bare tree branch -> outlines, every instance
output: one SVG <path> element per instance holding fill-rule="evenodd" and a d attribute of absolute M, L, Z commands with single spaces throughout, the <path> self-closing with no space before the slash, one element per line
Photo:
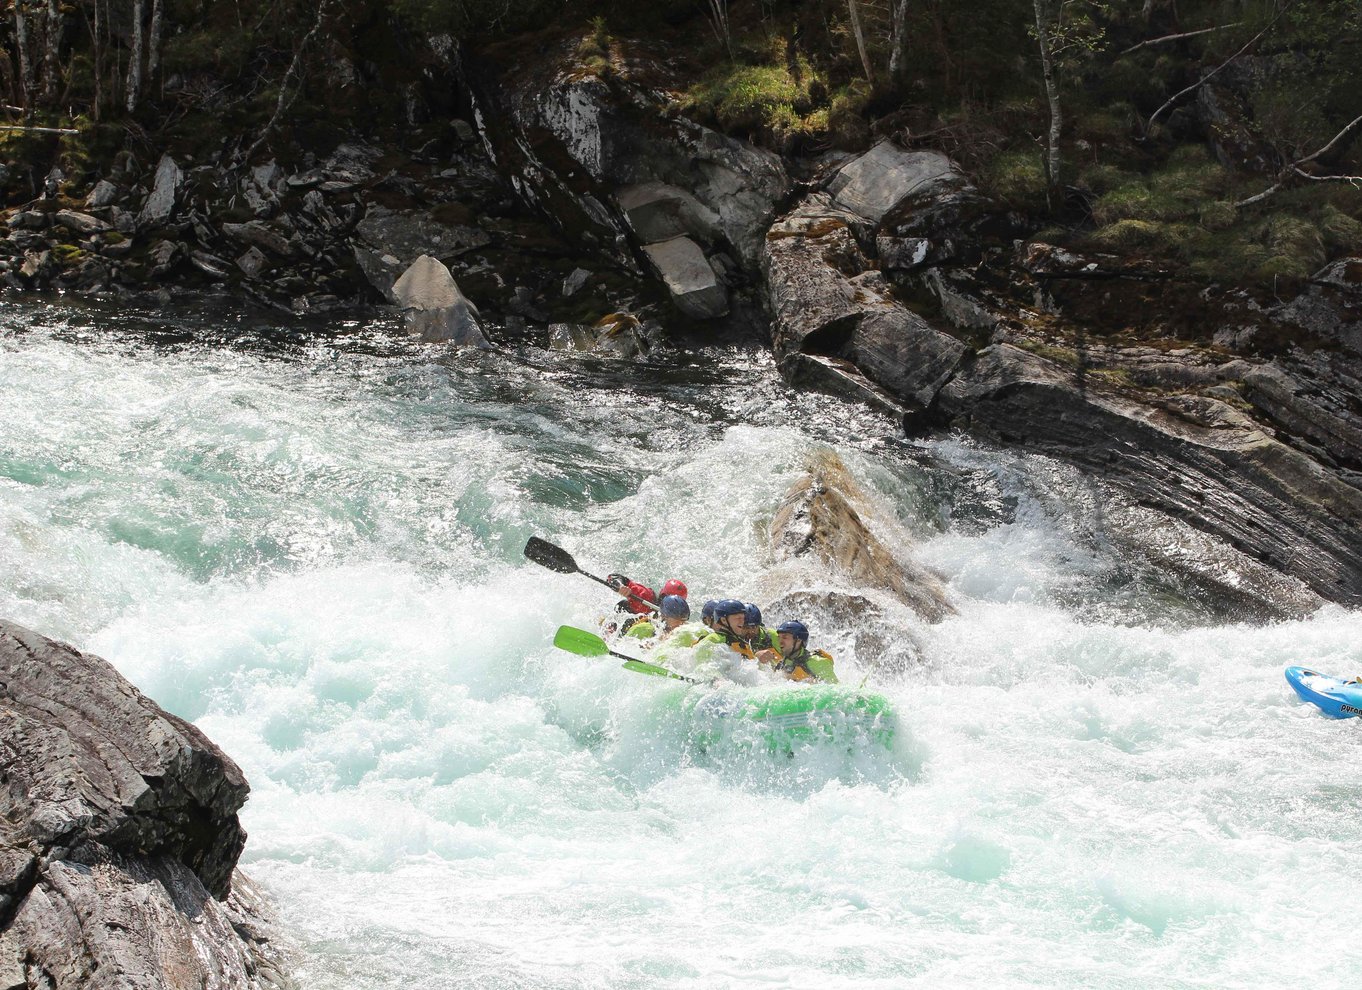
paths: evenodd
<path fill-rule="evenodd" d="M 1170 98 L 1152 114 L 1146 123 L 1145 130 L 1146 135 L 1160 115 L 1185 95 L 1198 89 L 1214 76 L 1246 52 L 1271 30 L 1282 15 L 1291 5 L 1287 4 L 1280 9 L 1263 29 L 1241 48 L 1209 73 L 1201 77 L 1198 81 L 1182 90 Z"/>
<path fill-rule="evenodd" d="M 72 135 L 80 134 L 79 130 L 72 128 L 59 128 L 36 126 L 14 125 L 0 125 L 0 131 L 12 131 L 53 134 Z"/>
<path fill-rule="evenodd" d="M 1346 136 L 1349 132 L 1362 123 L 1362 116 L 1359 116 L 1347 125 L 1324 146 L 1312 154 L 1295 162 L 1292 166 L 1303 164 L 1315 160 L 1328 152 Z"/>
<path fill-rule="evenodd" d="M 1119 55 L 1126 55 L 1145 47 L 1162 44 L 1241 26 L 1241 22 L 1236 22 L 1231 24 L 1221 25 L 1190 32 L 1168 35 L 1140 42 L 1122 51 Z"/>
<path fill-rule="evenodd" d="M 280 85 L 279 96 L 274 113 L 254 142 L 247 150 L 242 160 L 248 162 L 265 142 L 273 129 L 296 97 L 298 92 L 289 97 L 289 85 L 292 80 L 301 75 L 303 56 L 310 42 L 319 32 L 329 11 L 337 0 L 322 0 L 318 8 L 316 19 L 312 27 L 296 49 L 291 63 Z"/>
<path fill-rule="evenodd" d="M 1234 204 L 1237 209 L 1265 200 L 1287 184 L 1287 180 L 1293 176 L 1319 182 L 1339 181 L 1362 186 L 1362 176 L 1319 176 L 1303 171 L 1300 166 L 1317 159 L 1332 149 L 1354 129 L 1362 124 L 1362 116 L 1359 116 L 1344 127 L 1328 142 L 1314 153 L 1291 162 L 1283 169 L 1277 182 L 1258 194 Z"/>

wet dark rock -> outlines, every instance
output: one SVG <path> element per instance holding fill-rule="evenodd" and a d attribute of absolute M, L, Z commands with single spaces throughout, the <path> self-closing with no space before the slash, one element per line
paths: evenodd
<path fill-rule="evenodd" d="M 294 248 L 287 236 L 272 228 L 264 222 L 256 220 L 241 224 L 231 223 L 223 223 L 221 229 L 223 234 L 241 244 L 254 246 L 277 256 L 286 258 L 294 255 Z"/>
<path fill-rule="evenodd" d="M 1362 493 L 1308 455 L 1273 438 L 1238 409 L 1212 397 L 1186 394 L 1138 399 L 1101 386 L 1097 378 L 1082 379 L 1076 369 L 1002 343 L 983 350 L 974 363 L 941 390 L 938 401 L 944 421 L 996 441 L 1055 456 L 1091 471 L 1140 505 L 1159 510 L 1223 541 L 1255 560 L 1296 579 L 1326 599 L 1347 604 L 1362 604 Z"/>
<path fill-rule="evenodd" d="M 778 358 L 785 361 L 798 352 L 845 358 L 902 404 L 914 410 L 925 410 L 965 355 L 966 347 L 958 339 L 939 331 L 895 299 L 892 288 L 862 253 L 850 227 L 855 220 L 822 193 L 807 197 L 794 211 L 777 221 L 768 232 L 763 262 L 769 308 L 773 315 L 772 336 Z"/>
<path fill-rule="evenodd" d="M 147 259 L 151 276 L 155 277 L 162 276 L 170 272 L 187 252 L 183 245 L 169 240 L 161 240 L 154 245 L 148 253 Z"/>
<path fill-rule="evenodd" d="M 228 262 L 212 253 L 200 250 L 191 250 L 190 255 L 190 261 L 196 268 L 211 278 L 217 280 L 224 280 L 229 277 L 231 268 Z"/>
<path fill-rule="evenodd" d="M 267 267 L 269 263 L 267 257 L 257 248 L 252 246 L 236 259 L 236 264 L 248 278 L 258 278 Z"/>
<path fill-rule="evenodd" d="M 6 987 L 78 989 L 134 986 L 174 988 L 283 987 L 288 983 L 260 894 L 234 868 L 246 838 L 236 817 L 248 791 L 238 767 L 193 726 L 159 709 L 102 660 L 0 620 L 0 742 L 7 785 L 0 793 L 0 809 L 5 825 L 0 848 L 0 982 Z"/>

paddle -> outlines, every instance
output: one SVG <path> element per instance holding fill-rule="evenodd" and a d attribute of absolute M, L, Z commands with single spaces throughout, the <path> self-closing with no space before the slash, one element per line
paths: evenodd
<path fill-rule="evenodd" d="M 627 661 L 621 666 L 627 669 L 646 674 L 671 678 L 693 683 L 704 683 L 698 680 L 681 675 L 659 665 L 649 663 L 610 649 L 609 645 L 600 637 L 587 631 L 567 626 L 561 626 L 554 637 L 554 645 L 560 649 L 583 656 L 613 656 Z"/>
<path fill-rule="evenodd" d="M 654 611 L 660 611 L 659 606 L 625 589 L 616 589 L 607 581 L 580 568 L 570 553 L 562 548 L 536 537 L 531 536 L 524 549 L 524 555 L 528 559 L 558 573 L 571 574 L 581 574 L 643 604 Z"/>

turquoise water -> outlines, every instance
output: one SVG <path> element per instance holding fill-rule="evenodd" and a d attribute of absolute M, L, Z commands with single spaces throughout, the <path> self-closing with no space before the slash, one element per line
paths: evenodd
<path fill-rule="evenodd" d="M 1353 878 L 1362 866 L 1358 725 L 1327 721 L 1293 699 L 1280 671 L 1298 661 L 1338 674 L 1362 673 L 1362 618 L 1339 608 L 1278 626 L 1210 625 L 1194 604 L 1083 534 L 1081 486 L 1054 464 L 985 451 L 957 438 L 910 448 L 881 417 L 822 396 L 790 396 L 763 357 L 723 349 L 677 357 L 677 367 L 640 368 L 527 353 L 456 355 L 399 341 L 384 325 L 266 326 L 230 313 L 142 314 L 8 304 L 0 313 L 0 615 L 107 657 L 151 698 L 194 721 L 241 764 L 252 785 L 243 868 L 268 888 L 300 949 L 299 981 L 308 988 L 394 987 L 1349 987 L 1362 979 Z M 686 688 L 552 649 L 558 624 L 590 625 L 612 602 L 601 586 L 527 565 L 520 549 L 536 533 L 570 549 L 587 570 L 687 580 L 695 598 L 723 593 L 767 603 L 795 587 L 841 588 L 821 574 L 772 562 L 764 527 L 814 448 L 835 449 L 867 491 L 866 516 L 884 539 L 942 572 L 960 616 L 930 627 L 869 591 L 885 613 L 874 631 L 922 658 L 898 673 L 857 654 L 857 626 L 815 628 L 846 680 L 886 694 L 901 714 L 893 751 L 768 753 L 739 746 L 696 749 L 681 715 Z"/>

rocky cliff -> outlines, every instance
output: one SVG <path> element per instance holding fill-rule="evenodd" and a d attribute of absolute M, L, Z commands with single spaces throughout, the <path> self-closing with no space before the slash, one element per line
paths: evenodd
<path fill-rule="evenodd" d="M 195 727 L 167 713 L 137 691 L 105 661 L 0 620 L 0 749 L 4 755 L 0 798 L 0 987 L 52 990 L 107 988 L 275 988 L 289 986 L 261 895 L 235 867 L 246 838 L 237 816 L 249 789 L 238 767 Z"/>
<path fill-rule="evenodd" d="M 69 288 L 118 293 L 192 283 L 230 287 L 286 309 L 317 310 L 381 298 L 411 308 L 407 324 L 427 339 L 546 346 L 637 356 L 669 331 L 722 340 L 743 332 L 767 337 L 789 379 L 845 394 L 899 415 L 910 433 L 954 430 L 1061 459 L 1089 472 L 1115 520 L 1152 512 L 1176 526 L 1138 526 L 1107 534 L 1166 567 L 1174 562 L 1224 603 L 1227 618 L 1302 615 L 1323 600 L 1362 604 L 1362 259 L 1338 260 L 1289 293 L 1275 295 L 1193 279 L 1166 263 L 1130 255 L 1081 255 L 1030 236 L 1022 220 L 980 192 L 960 165 L 939 151 L 880 142 L 864 153 L 785 158 L 705 128 L 678 115 L 664 65 L 620 63 L 604 76 L 581 65 L 568 41 L 543 47 L 532 64 L 442 46 L 439 68 L 467 105 L 449 129 L 452 143 L 394 158 L 379 149 L 348 143 L 291 171 L 271 162 L 244 170 L 124 156 L 77 208 L 54 197 L 12 212 L 0 277 L 15 288 Z M 458 305 L 414 309 L 395 285 L 420 257 Z M 1210 540 L 1214 564 L 1198 569 Z"/>

